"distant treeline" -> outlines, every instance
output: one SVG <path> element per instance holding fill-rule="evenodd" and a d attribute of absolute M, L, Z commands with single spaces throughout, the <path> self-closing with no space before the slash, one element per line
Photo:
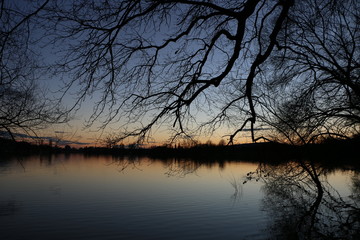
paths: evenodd
<path fill-rule="evenodd" d="M 320 162 L 324 161 L 327 162 L 344 163 L 349 162 L 360 162 L 359 158 L 360 136 L 349 140 L 330 139 L 318 144 L 313 144 L 298 146 L 271 142 L 233 145 L 215 145 L 201 144 L 190 147 L 175 147 L 161 146 L 149 148 L 143 148 L 137 147 L 129 148 L 117 148 L 97 147 L 71 148 L 70 146 L 60 147 L 45 145 L 36 145 L 26 142 L 15 142 L 11 140 L 0 138 L 0 153 L 3 155 L 18 155 L 41 154 L 68 153 L 80 153 L 92 155 L 97 154 L 121 155 L 126 156 L 126 155 L 157 158 L 189 158 L 207 161 L 213 159 L 249 160 L 265 162 L 275 162 L 284 161 L 302 158 L 313 159 Z"/>
<path fill-rule="evenodd" d="M 15 141 L 11 139 L 4 138 L 0 138 L 0 153 L 3 155 L 23 155 L 36 154 L 47 153 L 62 152 L 66 149 L 54 146 L 44 144 L 38 145 L 40 144 L 33 144 L 29 142 L 23 141 Z"/>

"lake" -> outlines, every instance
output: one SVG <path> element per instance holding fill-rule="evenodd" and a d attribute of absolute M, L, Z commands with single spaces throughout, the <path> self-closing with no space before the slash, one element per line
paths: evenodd
<path fill-rule="evenodd" d="M 153 159 L 141 157 L 87 156 L 80 154 L 56 155 L 4 159 L 0 160 L 0 239 L 172 239 L 329 239 L 333 238 L 348 239 L 360 239 L 360 172 L 350 166 L 340 169 L 328 168 L 306 161 L 290 161 L 286 163 L 270 165 L 262 163 L 239 161 L 198 161 L 182 159 Z"/>

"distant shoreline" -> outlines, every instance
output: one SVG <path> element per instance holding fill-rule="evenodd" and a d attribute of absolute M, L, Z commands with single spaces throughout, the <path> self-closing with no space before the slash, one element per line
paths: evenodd
<path fill-rule="evenodd" d="M 272 163 L 297 159 L 311 159 L 317 162 L 333 162 L 337 164 L 342 164 L 351 163 L 360 165 L 359 154 L 360 140 L 359 138 L 347 140 L 334 140 L 319 144 L 313 144 L 298 146 L 271 142 L 234 145 L 224 146 L 208 145 L 204 144 L 187 148 L 180 147 L 176 148 L 166 147 L 138 148 L 116 148 L 94 147 L 86 147 L 77 149 L 67 146 L 63 148 L 46 145 L 35 145 L 25 142 L 16 142 L 6 139 L 0 139 L 0 154 L 9 156 L 30 155 L 37 154 L 80 153 L 90 155 L 141 156 L 155 158 L 189 158 L 199 160 L 212 160 L 221 159 L 258 161 Z"/>

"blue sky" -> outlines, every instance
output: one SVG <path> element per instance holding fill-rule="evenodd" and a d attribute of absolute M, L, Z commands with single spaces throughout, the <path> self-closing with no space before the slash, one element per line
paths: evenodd
<path fill-rule="evenodd" d="M 97 102 L 101 99 L 101 91 L 95 91 L 88 95 L 75 110 L 72 118 L 67 124 L 57 125 L 53 125 L 39 133 L 47 138 L 56 138 L 69 139 L 69 141 L 77 141 L 85 143 L 96 142 L 110 134 L 114 135 L 116 132 L 120 132 L 127 127 L 138 127 L 147 122 L 156 109 L 155 105 L 154 111 L 150 111 L 137 121 L 126 126 L 123 125 L 129 120 L 120 113 L 117 118 L 106 126 L 105 128 L 101 128 L 101 124 L 109 110 L 105 109 L 104 113 L 89 127 L 85 127 L 86 121 L 90 119 Z M 60 89 L 74 78 L 74 73 L 55 75 L 47 70 L 39 75 L 38 81 L 40 86 L 44 88 L 48 96 L 52 98 L 57 98 L 61 96 Z M 34 50 L 39 52 L 41 58 L 44 64 L 51 64 L 56 62 L 61 58 L 63 53 L 58 52 L 67 44 L 76 43 L 81 40 L 81 37 L 74 40 L 68 40 L 45 45 L 44 41 L 48 40 L 47 36 L 43 40 L 32 46 Z M 190 112 L 195 116 L 189 127 L 196 127 L 195 125 L 203 122 L 211 111 L 217 111 L 207 104 L 204 98 L 209 97 L 217 96 L 214 102 L 222 101 L 218 89 L 213 88 L 208 91 L 197 99 L 198 106 L 192 106 Z M 222 49 L 216 48 L 208 59 L 209 63 L 205 67 L 203 71 L 205 78 L 219 73 L 224 68 L 223 64 L 230 58 L 226 52 L 231 50 L 231 45 L 221 45 Z M 172 27 L 166 26 L 162 23 L 156 21 L 154 26 L 150 23 L 146 26 L 138 26 L 138 31 L 145 31 L 146 37 L 160 43 L 169 33 L 174 31 Z M 171 130 L 172 122 L 168 122 L 161 120 L 152 130 L 153 138 L 149 139 L 152 144 L 161 144 L 166 143 L 171 134 Z M 193 136 L 204 142 L 210 139 L 216 143 L 225 135 L 237 128 L 237 120 L 234 125 L 228 124 L 222 124 L 216 131 L 211 134 L 205 130 Z M 245 60 L 239 60 L 242 68 L 235 69 L 230 75 L 229 78 L 224 80 L 223 85 L 228 84 L 228 88 L 234 91 L 233 78 L 238 80 L 246 76 L 247 72 L 243 71 L 247 66 L 247 58 L 243 56 Z M 76 81 L 62 99 L 62 104 L 67 108 L 71 108 L 79 97 L 78 92 L 80 87 Z M 170 58 L 182 54 L 175 51 L 178 44 L 185 44 L 184 40 L 179 43 L 173 43 L 169 44 L 169 49 L 165 50 L 159 60 L 160 64 L 164 62 L 166 58 Z M 200 49 L 202 41 L 201 38 L 208 34 L 206 29 L 202 29 L 200 35 L 196 35 L 200 44 L 199 46 L 193 45 L 188 45 L 182 49 L 190 54 L 196 49 Z M 122 85 L 117 90 L 117 95 L 127 91 L 126 87 L 134 87 L 131 83 Z M 40 29 L 33 29 L 33 40 L 44 34 L 44 31 Z M 155 84 L 163 84 L 169 76 L 164 75 L 156 79 Z M 249 132 L 245 130 L 241 134 L 242 141 L 249 141 Z M 130 67 L 137 64 L 137 60 L 142 60 L 135 58 L 127 63 Z M 132 36 L 124 33 L 123 38 L 128 40 Z M 26 1 L 17 1 L 18 5 L 29 3 Z M 141 85 L 139 89 L 134 88 L 135 91 L 141 92 Z M 96 74 L 102 74 L 102 70 L 98 70 Z M 155 72 L 162 69 L 154 68 Z M 150 29 L 155 26 L 158 30 Z M 88 79 L 74 79 L 85 81 Z M 128 142 L 134 141 L 134 139 L 129 139 Z M 136 31 L 130 33 L 135 35 Z M 120 82 L 121 78 L 116 80 Z"/>

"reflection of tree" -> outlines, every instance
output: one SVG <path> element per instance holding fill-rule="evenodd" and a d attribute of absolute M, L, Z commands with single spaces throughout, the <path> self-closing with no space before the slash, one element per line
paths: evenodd
<path fill-rule="evenodd" d="M 270 214 L 272 221 L 269 227 L 271 232 L 276 239 L 357 239 L 360 235 L 359 200 L 360 192 L 358 177 L 353 179 L 352 197 L 346 199 L 339 194 L 326 180 L 326 172 L 323 167 L 318 166 L 313 163 L 300 161 L 287 163 L 279 166 L 259 166 L 258 174 L 265 183 L 263 190 L 265 194 L 263 202 L 264 209 Z M 252 178 L 257 173 L 251 173 L 248 178 Z"/>
<path fill-rule="evenodd" d="M 0 202 L 0 217 L 3 216 L 7 216 L 12 215 L 20 209 L 20 205 L 17 201 L 13 200 L 7 200 L 9 201 Z"/>
<path fill-rule="evenodd" d="M 116 157 L 114 156 L 112 160 L 108 165 L 116 165 L 116 168 L 117 166 L 119 172 L 123 172 L 127 169 L 136 169 L 141 170 L 140 167 L 142 163 L 141 158 L 129 156 L 125 157 L 121 156 Z"/>
<path fill-rule="evenodd" d="M 234 202 L 235 204 L 235 201 L 240 199 L 243 195 L 242 180 L 239 178 L 235 178 L 233 175 L 232 177 L 229 181 L 229 182 L 233 188 L 234 189 L 234 193 L 232 194 L 231 198 Z"/>
<path fill-rule="evenodd" d="M 360 203 L 360 175 L 358 174 L 354 176 L 353 175 L 352 182 L 353 182 L 352 189 L 353 195 L 350 197 L 355 201 L 359 203 Z"/>
<path fill-rule="evenodd" d="M 191 161 L 193 160 L 179 159 L 180 160 L 175 159 L 170 161 L 166 162 L 165 167 L 168 170 L 164 173 L 169 177 L 175 176 L 178 177 L 184 177 L 189 174 L 196 174 L 196 171 L 203 165 L 201 162 Z"/>

